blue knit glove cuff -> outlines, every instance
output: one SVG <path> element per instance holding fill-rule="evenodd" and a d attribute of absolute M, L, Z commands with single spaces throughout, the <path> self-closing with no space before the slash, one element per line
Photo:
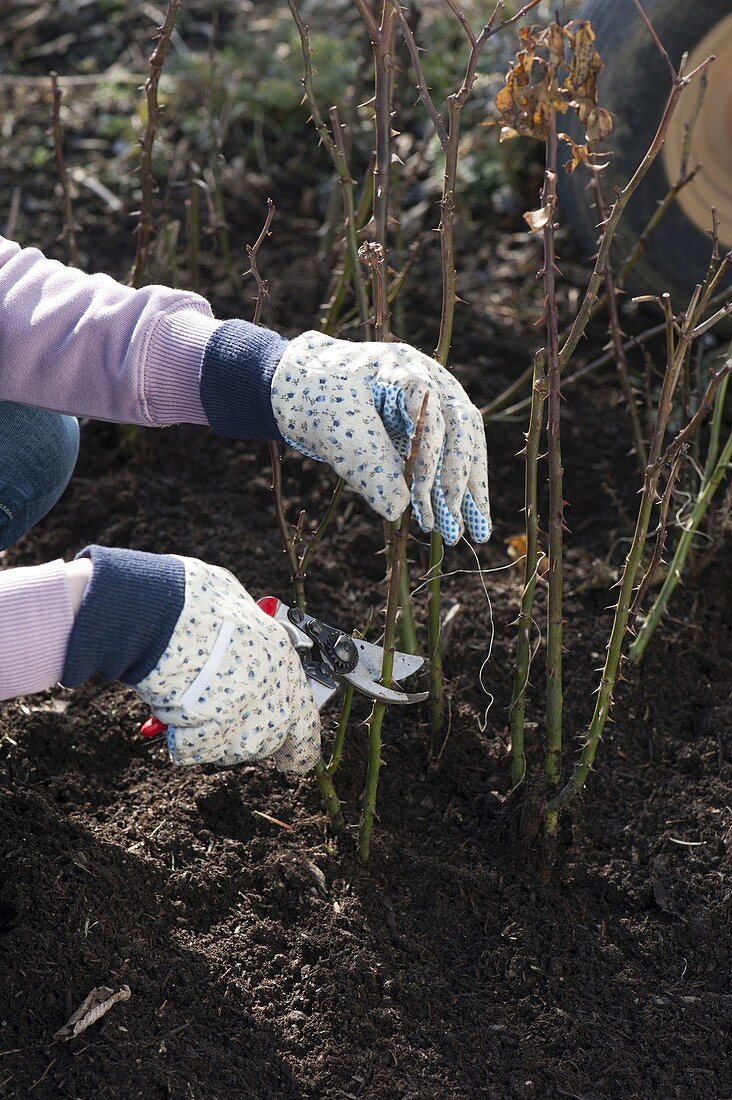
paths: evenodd
<path fill-rule="evenodd" d="M 282 440 L 272 409 L 271 388 L 272 376 L 289 342 L 271 330 L 240 320 L 231 320 L 220 325 L 211 335 L 203 354 L 200 384 L 201 402 L 211 427 L 219 435 L 241 439 Z"/>
<path fill-rule="evenodd" d="M 156 666 L 169 641 L 182 610 L 185 598 L 185 569 L 182 561 L 176 557 L 91 545 L 76 556 L 90 558 L 93 564 L 93 572 L 69 639 L 62 682 L 65 686 L 76 687 L 97 672 L 106 680 L 118 680 L 131 685 L 138 683 Z"/>

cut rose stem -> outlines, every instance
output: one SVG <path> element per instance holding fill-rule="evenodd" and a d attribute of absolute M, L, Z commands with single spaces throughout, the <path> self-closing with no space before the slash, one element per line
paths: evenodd
<path fill-rule="evenodd" d="M 526 546 L 523 588 L 519 610 L 514 683 L 510 711 L 512 787 L 516 788 L 522 781 L 525 775 L 524 737 L 526 697 L 530 673 L 531 655 L 531 633 L 535 591 L 538 573 L 539 554 L 538 467 L 544 405 L 547 397 L 548 383 L 545 371 L 546 355 L 543 349 L 534 358 L 532 400 L 529 427 L 526 437 L 525 456 L 525 516 Z"/>
<path fill-rule="evenodd" d="M 396 643 L 397 615 L 399 608 L 399 589 L 411 514 L 411 505 L 408 505 L 394 531 L 389 553 L 390 565 L 385 620 L 381 682 L 384 686 L 391 686 Z M 369 756 L 358 842 L 359 859 L 364 863 L 369 861 L 371 837 L 376 810 L 376 801 L 381 758 L 381 731 L 386 707 L 384 703 L 375 701 L 368 722 Z M 425 394 L 411 440 L 409 454 L 405 463 L 404 476 L 407 484 L 411 484 L 415 465 L 419 453 L 428 398 L 429 394 Z"/>

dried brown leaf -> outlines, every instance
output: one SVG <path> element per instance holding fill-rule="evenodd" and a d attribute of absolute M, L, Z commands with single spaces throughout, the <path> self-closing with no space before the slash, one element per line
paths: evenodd
<path fill-rule="evenodd" d="M 597 78 L 604 66 L 595 44 L 596 36 L 591 24 L 588 20 L 582 20 L 575 25 L 573 32 L 568 35 L 573 54 L 570 70 L 563 87 L 586 130 L 586 137 L 589 142 L 601 140 L 611 132 L 613 127 L 612 117 L 609 112 L 597 105 Z"/>
<path fill-rule="evenodd" d="M 543 207 L 536 210 L 525 212 L 523 216 L 529 227 L 533 231 L 537 232 L 543 230 L 550 222 L 553 214 L 554 206 L 553 202 Z"/>
<path fill-rule="evenodd" d="M 611 113 L 607 110 L 596 105 L 589 113 L 585 123 L 587 140 L 592 143 L 603 140 L 612 132 L 614 123 Z"/>
<path fill-rule="evenodd" d="M 569 105 L 558 86 L 557 72 L 564 59 L 564 29 L 555 22 L 543 30 L 535 27 L 520 27 L 519 35 L 523 48 L 518 53 L 506 77 L 505 84 L 496 97 L 496 104 L 505 124 L 502 131 L 507 129 L 505 140 L 518 134 L 545 140 L 549 122 L 554 112 L 564 113 Z M 538 51 L 547 55 L 542 57 Z"/>
<path fill-rule="evenodd" d="M 63 1027 L 54 1034 L 54 1040 L 59 1041 L 68 1041 L 81 1033 L 103 1016 L 117 1003 L 128 1000 L 132 994 L 128 985 L 122 985 L 116 989 L 106 986 L 100 986 L 93 989 Z"/>
<path fill-rule="evenodd" d="M 592 151 L 587 144 L 577 144 L 567 133 L 561 133 L 557 136 L 570 146 L 571 160 L 566 162 L 563 166 L 568 174 L 572 174 L 583 163 L 590 171 L 599 172 L 608 166 L 608 161 L 600 163 L 596 158 L 601 155 Z"/>

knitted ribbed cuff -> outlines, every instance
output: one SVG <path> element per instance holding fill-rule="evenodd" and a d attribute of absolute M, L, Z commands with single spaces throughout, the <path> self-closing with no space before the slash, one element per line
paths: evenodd
<path fill-rule="evenodd" d="M 270 393 L 272 376 L 289 342 L 272 331 L 238 319 L 224 323 L 212 334 L 204 351 L 201 373 L 200 395 L 203 408 L 214 431 L 221 435 L 242 439 L 282 439 L 273 413 Z"/>
<path fill-rule="evenodd" d="M 74 622 L 74 617 L 66 579 L 64 562 L 60 560 L 39 566 L 13 568 L 0 573 L 0 699 L 7 699 L 44 690 L 56 684 L 61 678 L 68 641 Z"/>
<path fill-rule="evenodd" d="M 208 426 L 209 422 L 201 403 L 200 388 L 201 365 L 208 341 L 222 322 L 194 309 L 179 309 L 160 318 L 156 324 L 150 342 L 146 358 L 146 376 L 145 393 L 149 415 L 153 423 L 160 426 L 182 423 Z"/>
<path fill-rule="evenodd" d="M 70 687 L 78 685 L 97 672 L 106 680 L 119 680 L 128 684 L 136 684 L 153 670 L 167 646 L 183 607 L 185 598 L 185 566 L 178 558 L 129 550 L 106 548 L 92 545 L 84 549 L 77 557 L 89 557 L 93 565 L 93 572 L 69 639 L 62 679 L 63 684 Z"/>

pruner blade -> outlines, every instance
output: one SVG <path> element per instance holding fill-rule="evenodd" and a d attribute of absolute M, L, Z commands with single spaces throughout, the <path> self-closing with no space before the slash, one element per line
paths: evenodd
<path fill-rule="evenodd" d="M 359 655 L 358 663 L 352 672 L 345 674 L 341 677 L 361 693 L 377 701 L 397 705 L 406 705 L 424 701 L 429 697 L 429 692 L 409 693 L 395 690 L 384 686 L 380 682 L 383 648 L 359 639 L 354 639 Z M 413 674 L 424 664 L 424 658 L 398 651 L 394 653 L 393 680 L 398 681 Z"/>
<path fill-rule="evenodd" d="M 382 647 L 351 636 L 295 608 L 290 607 L 275 597 L 267 596 L 258 601 L 259 608 L 277 620 L 286 630 L 300 657 L 318 709 L 322 709 L 335 693 L 339 681 L 349 683 L 360 693 L 374 700 L 388 704 L 403 705 L 421 702 L 428 698 L 428 692 L 409 693 L 383 686 L 380 682 L 384 651 Z M 398 651 L 394 653 L 392 680 L 397 682 L 415 673 L 425 663 L 422 657 Z"/>

